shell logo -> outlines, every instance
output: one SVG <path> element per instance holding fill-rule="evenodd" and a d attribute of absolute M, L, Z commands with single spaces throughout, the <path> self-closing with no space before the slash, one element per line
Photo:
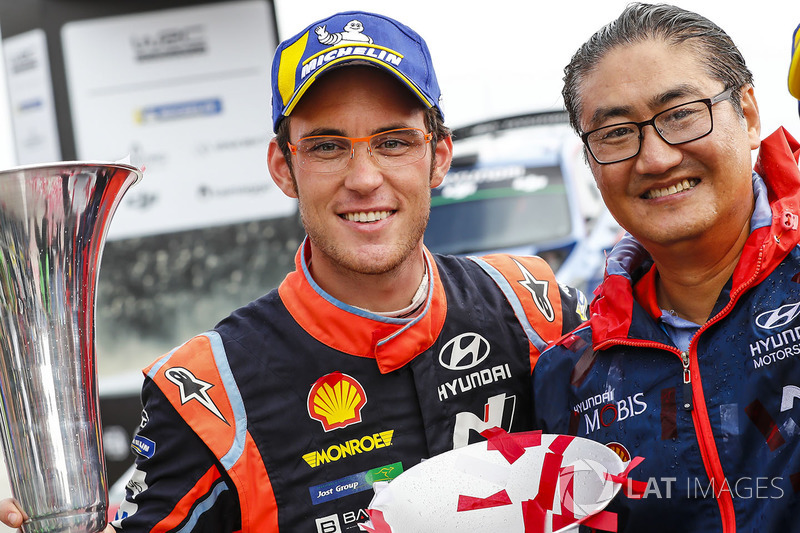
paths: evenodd
<path fill-rule="evenodd" d="M 307 404 L 310 417 L 320 422 L 326 432 L 361 422 L 361 410 L 368 400 L 366 394 L 360 383 L 351 376 L 338 372 L 333 372 L 318 379 L 310 390 Z"/>
<path fill-rule="evenodd" d="M 616 442 L 611 442 L 605 445 L 616 453 L 620 458 L 623 462 L 627 462 L 631 460 L 631 455 L 625 446 L 620 443 Z"/>

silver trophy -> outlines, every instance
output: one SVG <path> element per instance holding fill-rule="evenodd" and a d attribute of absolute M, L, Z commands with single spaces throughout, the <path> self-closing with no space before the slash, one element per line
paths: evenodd
<path fill-rule="evenodd" d="M 111 218 L 127 189 L 141 179 L 141 172 L 133 166 L 113 163 L 67 162 L 21 167 L 0 172 L 0 386 L 2 442 L 13 494 L 29 517 L 21 529 L 26 533 L 52 532 L 95 533 L 104 529 L 107 523 L 108 492 L 100 422 L 95 361 L 95 292 L 103 247 Z"/>

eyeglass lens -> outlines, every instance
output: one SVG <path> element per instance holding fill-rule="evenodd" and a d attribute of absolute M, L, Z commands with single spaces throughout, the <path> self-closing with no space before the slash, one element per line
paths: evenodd
<path fill-rule="evenodd" d="M 640 125 L 632 122 L 617 124 L 595 130 L 587 136 L 587 143 L 592 153 L 599 162 L 613 162 L 623 160 L 634 156 L 639 152 L 641 140 L 640 130 L 647 124 L 652 124 L 660 137 L 669 144 L 680 144 L 700 138 L 710 133 L 712 126 L 711 108 L 708 101 L 700 101 L 686 104 L 666 110 L 656 115 L 647 123 Z"/>
<path fill-rule="evenodd" d="M 355 139 L 341 136 L 314 136 L 301 138 L 297 143 L 296 150 L 299 165 L 308 170 L 320 172 L 333 172 L 344 169 L 354 155 L 354 145 L 360 142 L 368 143 L 368 149 L 370 154 L 381 167 L 395 167 L 410 164 L 422 158 L 426 152 L 427 141 L 426 134 L 421 130 L 414 128 L 403 128 L 379 133 L 368 137 Z"/>

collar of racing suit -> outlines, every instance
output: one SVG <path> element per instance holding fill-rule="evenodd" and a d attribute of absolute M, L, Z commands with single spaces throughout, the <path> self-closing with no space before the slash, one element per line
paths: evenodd
<path fill-rule="evenodd" d="M 731 293 L 736 295 L 738 288 L 745 284 L 755 285 L 768 276 L 800 241 L 800 171 L 798 167 L 800 144 L 782 127 L 762 141 L 754 169 L 753 182 L 756 204 L 751 220 L 751 231 L 731 280 Z M 661 316 L 655 298 L 655 268 L 647 250 L 627 233 L 614 247 L 607 257 L 605 280 L 595 291 L 595 297 L 591 305 L 593 336 L 595 344 L 601 339 L 629 338 L 632 321 L 633 300 L 635 300 L 653 317 Z"/>
<path fill-rule="evenodd" d="M 437 266 L 430 253 L 425 247 L 424 255 L 429 276 L 427 298 L 421 311 L 408 318 L 395 318 L 382 316 L 344 303 L 334 298 L 317 285 L 311 276 L 306 263 L 310 245 L 307 237 L 295 256 L 296 269 L 288 275 L 278 288 L 281 300 L 297 323 L 315 339 L 336 350 L 355 356 L 374 358 L 381 373 L 387 373 L 402 367 L 433 344 L 443 327 L 447 308 L 446 297 Z"/>

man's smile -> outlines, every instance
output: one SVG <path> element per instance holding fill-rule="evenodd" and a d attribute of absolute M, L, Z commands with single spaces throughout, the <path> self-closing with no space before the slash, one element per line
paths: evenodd
<path fill-rule="evenodd" d="M 641 198 L 648 199 L 654 199 L 678 193 L 695 187 L 700 181 L 699 179 L 693 178 L 691 179 L 686 179 L 676 184 L 671 185 L 671 186 L 658 189 L 652 189 L 643 194 Z"/>
<path fill-rule="evenodd" d="M 341 214 L 339 216 L 349 221 L 354 222 L 368 223 L 375 222 L 385 219 L 396 211 L 362 211 L 360 212 L 354 212 Z"/>

